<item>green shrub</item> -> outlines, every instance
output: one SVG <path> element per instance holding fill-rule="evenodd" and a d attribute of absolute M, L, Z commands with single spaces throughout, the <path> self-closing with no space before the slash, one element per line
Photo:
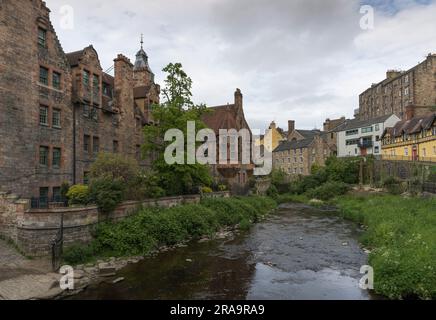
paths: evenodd
<path fill-rule="evenodd" d="M 201 192 L 202 190 L 202 193 L 208 194 L 213 193 L 213 190 L 209 187 L 202 187 Z"/>
<path fill-rule="evenodd" d="M 325 201 L 330 200 L 340 195 L 342 195 L 348 192 L 349 188 L 345 183 L 339 182 L 335 182 L 331 181 L 324 184 L 314 189 L 309 190 L 304 194 L 308 197 L 312 199 L 317 199 Z"/>
<path fill-rule="evenodd" d="M 124 197 L 125 189 L 125 185 L 122 180 L 118 179 L 114 179 L 107 177 L 100 177 L 92 180 L 89 190 L 90 192 L 90 197 L 97 205 L 102 212 L 107 213 L 111 212 L 123 201 Z"/>
<path fill-rule="evenodd" d="M 222 184 L 218 186 L 218 191 L 223 192 L 228 190 L 227 186 Z"/>
<path fill-rule="evenodd" d="M 390 176 L 383 181 L 383 186 L 390 194 L 397 195 L 402 194 L 405 190 L 400 180 L 399 180 L 394 177 Z"/>
<path fill-rule="evenodd" d="M 86 205 L 90 203 L 90 199 L 89 190 L 88 186 L 84 185 L 75 185 L 71 187 L 67 193 L 67 196 L 69 200 L 69 204 L 72 205 Z"/>
<path fill-rule="evenodd" d="M 276 186 L 272 184 L 267 191 L 267 196 L 272 198 L 275 199 L 279 196 L 279 193 Z"/>
<path fill-rule="evenodd" d="M 434 249 L 436 245 L 436 215 L 434 214 L 436 206 L 436 199 L 410 199 L 392 195 L 376 195 L 372 196 L 362 196 L 358 198 L 354 196 L 339 197 L 338 204 L 344 217 L 366 225 L 367 229 L 362 239 L 365 246 L 372 249 L 369 259 L 369 263 L 374 269 L 375 282 L 374 283 L 376 292 L 393 299 L 408 298 L 436 299 L 436 253 Z"/>
<path fill-rule="evenodd" d="M 203 199 L 200 204 L 183 205 L 171 208 L 144 208 L 139 210 L 137 214 L 116 223 L 109 222 L 100 224 L 97 228 L 94 239 L 90 246 L 73 246 L 66 251 L 65 260 L 73 264 L 82 263 L 98 257 L 146 255 L 154 248 L 160 245 L 173 245 L 193 238 L 197 239 L 205 235 L 211 235 L 222 227 L 239 225 L 240 229 L 248 229 L 253 222 L 258 220 L 265 215 L 276 206 L 275 202 L 269 198 L 257 197 L 243 197 L 239 198 L 221 198 Z"/>

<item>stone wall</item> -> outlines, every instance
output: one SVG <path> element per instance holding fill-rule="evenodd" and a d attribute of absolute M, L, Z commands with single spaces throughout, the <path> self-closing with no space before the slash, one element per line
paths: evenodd
<path fill-rule="evenodd" d="M 101 214 L 96 206 L 69 208 L 37 209 L 30 209 L 30 200 L 20 200 L 13 196 L 5 194 L 0 194 L 0 236 L 8 238 L 14 241 L 20 248 L 25 253 L 30 256 L 45 256 L 49 254 L 51 249 L 50 244 L 52 240 L 56 235 L 60 226 L 62 214 L 64 215 L 64 241 L 66 246 L 79 242 L 86 243 L 92 239 L 92 231 L 97 224 L 102 221 L 117 221 L 123 219 L 136 213 L 140 207 L 150 207 L 157 206 L 167 208 L 183 204 L 192 203 L 199 203 L 201 199 L 200 195 L 169 197 L 157 199 L 149 199 L 142 201 L 133 201 L 125 202 L 119 206 L 110 214 Z M 220 192 L 207 195 L 209 197 L 230 197 L 230 192 Z"/>

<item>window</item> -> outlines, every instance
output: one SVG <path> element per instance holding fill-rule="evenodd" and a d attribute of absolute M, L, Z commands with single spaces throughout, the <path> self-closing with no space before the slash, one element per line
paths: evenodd
<path fill-rule="evenodd" d="M 377 124 L 375 126 L 375 131 L 379 131 L 380 130 L 380 126 L 381 125 Z"/>
<path fill-rule="evenodd" d="M 409 75 L 406 75 L 404 78 L 404 83 L 407 84 L 409 83 Z"/>
<path fill-rule="evenodd" d="M 423 148 L 423 156 L 426 157 L 427 155 L 426 148 Z"/>
<path fill-rule="evenodd" d="M 94 93 L 99 93 L 99 79 L 98 75 L 93 75 L 93 89 Z"/>
<path fill-rule="evenodd" d="M 103 93 L 105 96 L 112 97 L 112 91 L 109 84 L 105 83 L 103 83 Z"/>
<path fill-rule="evenodd" d="M 55 168 L 60 168 L 61 164 L 61 149 L 59 148 L 53 148 L 53 153 L 52 166 Z"/>
<path fill-rule="evenodd" d="M 88 104 L 84 104 L 83 107 L 83 114 L 85 117 L 89 117 L 89 106 Z"/>
<path fill-rule="evenodd" d="M 41 84 L 48 85 L 48 69 L 44 67 L 40 67 L 40 74 L 39 81 Z"/>
<path fill-rule="evenodd" d="M 61 187 L 53 187 L 53 202 L 58 202 L 56 203 L 62 202 Z"/>
<path fill-rule="evenodd" d="M 113 142 L 113 153 L 118 153 L 119 151 L 119 142 L 115 140 Z"/>
<path fill-rule="evenodd" d="M 372 126 L 370 127 L 362 128 L 362 133 L 368 133 L 373 132 L 373 127 Z"/>
<path fill-rule="evenodd" d="M 83 82 L 84 86 L 87 86 L 88 87 L 90 83 L 89 84 L 90 73 L 88 71 L 84 70 L 83 73 Z"/>
<path fill-rule="evenodd" d="M 46 48 L 47 44 L 47 31 L 45 29 L 39 28 L 38 29 L 38 45 L 41 47 Z"/>
<path fill-rule="evenodd" d="M 41 203 L 42 202 L 46 203 L 48 202 L 49 188 L 47 187 L 41 187 L 39 193 Z"/>
<path fill-rule="evenodd" d="M 88 153 L 90 152 L 90 136 L 88 135 L 84 135 L 84 151 Z"/>
<path fill-rule="evenodd" d="M 61 126 L 61 111 L 58 109 L 53 109 L 52 120 L 52 126 L 55 128 L 60 128 Z"/>
<path fill-rule="evenodd" d="M 407 97 L 409 94 L 409 88 L 405 88 L 404 93 Z"/>
<path fill-rule="evenodd" d="M 359 133 L 359 130 L 358 129 L 354 129 L 352 130 L 346 131 L 346 136 L 355 135 Z"/>
<path fill-rule="evenodd" d="M 407 156 L 409 155 L 409 149 L 406 147 L 404 150 L 404 155 Z"/>
<path fill-rule="evenodd" d="M 57 89 L 61 89 L 61 74 L 56 72 L 53 72 L 53 76 L 52 83 L 54 88 Z"/>
<path fill-rule="evenodd" d="M 90 114 L 91 118 L 95 121 L 98 121 L 98 108 L 95 106 L 94 105 L 91 109 L 91 113 Z"/>
<path fill-rule="evenodd" d="M 39 121 L 40 125 L 48 126 L 48 107 L 44 106 L 40 106 L 40 108 Z"/>
<path fill-rule="evenodd" d="M 436 155 L 436 146 L 434 146 L 433 149 L 433 154 Z"/>
<path fill-rule="evenodd" d="M 48 159 L 49 151 L 49 147 L 44 146 L 40 146 L 39 153 L 39 161 L 40 165 L 44 166 L 48 166 Z"/>
<path fill-rule="evenodd" d="M 93 153 L 99 153 L 100 148 L 99 141 L 99 137 L 93 137 Z"/>
<path fill-rule="evenodd" d="M 350 140 L 346 140 L 346 145 L 349 146 L 353 145 L 357 145 L 360 141 L 359 139 L 352 139 Z"/>

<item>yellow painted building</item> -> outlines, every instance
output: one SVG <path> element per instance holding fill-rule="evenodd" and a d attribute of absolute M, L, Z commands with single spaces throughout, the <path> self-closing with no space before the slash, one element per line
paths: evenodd
<path fill-rule="evenodd" d="M 436 162 L 436 112 L 425 116 L 416 117 L 398 122 L 393 128 L 387 128 L 382 137 L 382 158 L 386 160 L 411 161 Z"/>
<path fill-rule="evenodd" d="M 275 122 L 273 121 L 263 137 L 259 138 L 261 139 L 257 139 L 256 144 L 258 146 L 264 146 L 265 150 L 269 151 L 267 152 L 272 152 L 279 146 L 280 142 L 286 140 L 282 130 L 277 127 Z"/>

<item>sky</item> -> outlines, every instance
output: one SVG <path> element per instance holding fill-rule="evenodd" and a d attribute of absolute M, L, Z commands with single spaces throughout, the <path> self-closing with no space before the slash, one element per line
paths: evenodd
<path fill-rule="evenodd" d="M 244 95 L 244 111 L 252 129 L 265 130 L 273 120 L 281 127 L 286 128 L 288 120 L 295 120 L 298 129 L 320 129 L 326 118 L 352 117 L 358 106 L 358 95 L 373 84 L 382 81 L 388 69 L 407 70 L 423 60 L 430 53 L 436 53 L 436 0 L 225 0 L 45 0 L 51 11 L 52 21 L 65 52 L 77 51 L 91 44 L 98 51 L 103 70 L 111 67 L 117 54 L 122 53 L 133 60 L 140 47 L 140 35 L 144 33 L 144 47 L 149 57 L 149 64 L 161 86 L 166 75 L 161 71 L 169 62 L 180 62 L 193 81 L 193 101 L 211 106 L 232 103 L 235 89 L 239 87 Z M 368 11 L 360 10 L 371 7 L 375 18 L 367 19 Z"/>

